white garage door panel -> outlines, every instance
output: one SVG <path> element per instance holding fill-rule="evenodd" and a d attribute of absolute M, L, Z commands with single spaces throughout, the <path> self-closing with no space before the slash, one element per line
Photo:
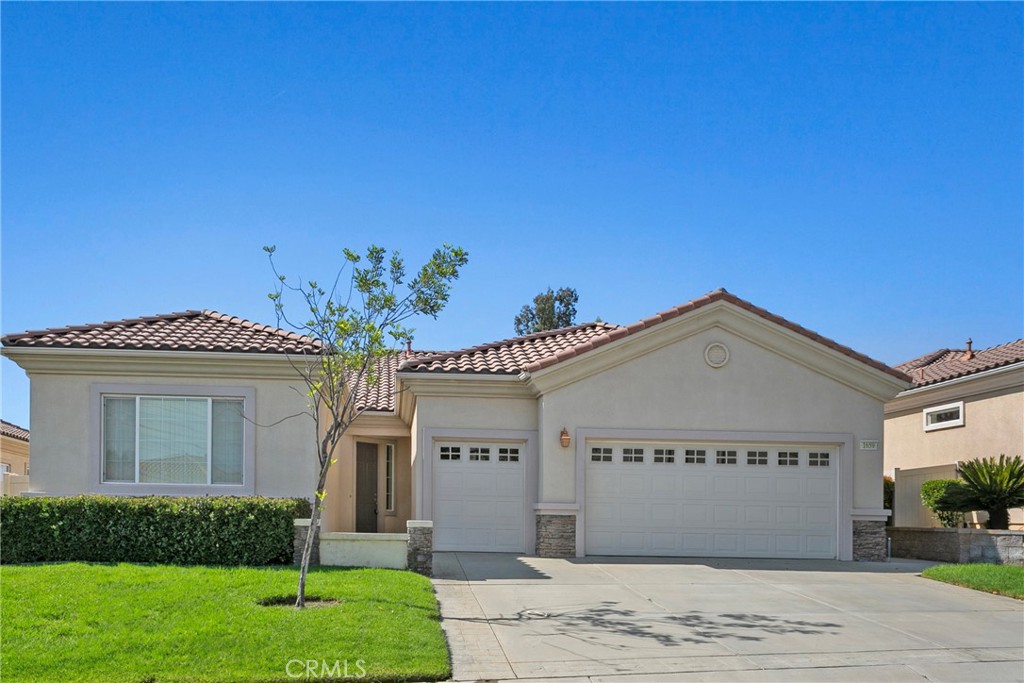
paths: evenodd
<path fill-rule="evenodd" d="M 435 445 L 433 457 L 434 498 L 433 507 L 435 549 L 448 551 L 525 552 L 525 449 L 522 444 L 443 443 Z"/>
<path fill-rule="evenodd" d="M 620 555 L 832 558 L 837 556 L 837 464 L 834 452 L 822 447 L 670 444 L 587 444 L 586 474 L 586 554 Z M 798 465 L 779 465 L 778 451 L 797 452 Z M 704 462 L 685 463 L 685 450 L 704 450 Z M 734 463 L 716 463 L 716 450 L 735 451 Z M 747 451 L 768 452 L 767 465 L 761 456 L 748 463 Z M 815 462 L 827 461 L 827 465 L 811 466 L 811 453 L 829 453 L 828 457 L 815 458 Z M 654 462 L 656 447 L 660 456 L 671 455 L 675 462 Z M 599 448 L 602 460 L 591 460 L 591 448 Z"/>

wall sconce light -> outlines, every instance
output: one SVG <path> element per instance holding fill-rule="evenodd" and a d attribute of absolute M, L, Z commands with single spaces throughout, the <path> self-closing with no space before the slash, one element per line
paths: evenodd
<path fill-rule="evenodd" d="M 569 448 L 571 441 L 570 436 L 566 428 L 563 427 L 560 434 L 560 443 L 563 448 Z"/>

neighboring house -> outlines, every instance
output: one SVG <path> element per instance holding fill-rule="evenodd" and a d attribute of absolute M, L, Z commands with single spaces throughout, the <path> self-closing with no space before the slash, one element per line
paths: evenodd
<path fill-rule="evenodd" d="M 930 479 L 956 477 L 956 463 L 976 458 L 1024 455 L 1024 339 L 978 351 L 973 349 L 969 339 L 964 349 L 941 349 L 896 367 L 911 377 L 913 385 L 885 405 L 885 471 L 898 476 L 894 523 L 899 526 L 938 526 L 938 522 L 920 502 L 920 483 Z M 1011 528 L 1020 528 L 1024 523 L 1024 510 L 1011 510 Z"/>
<path fill-rule="evenodd" d="M 30 434 L 28 430 L 5 420 L 0 420 L 0 461 L 0 471 L 17 475 L 29 475 L 29 446 Z"/>
<path fill-rule="evenodd" d="M 4 420 L 0 420 L 0 474 L 3 478 L 0 484 L 0 495 L 13 495 L 27 489 L 28 485 L 29 465 L 29 431 L 19 426 Z"/>
<path fill-rule="evenodd" d="M 344 438 L 328 481 L 326 531 L 401 532 L 407 519 L 433 520 L 435 550 L 495 551 L 547 555 L 626 555 L 881 559 L 884 555 L 881 436 L 884 403 L 909 385 L 904 374 L 719 290 L 629 326 L 589 323 L 445 353 L 403 352 L 382 359 L 381 385 L 358 388 L 364 411 Z M 35 439 L 32 490 L 41 495 L 89 492 L 309 496 L 316 480 L 314 435 L 308 418 L 285 419 L 306 407 L 289 355 L 315 352 L 315 344 L 301 336 L 213 312 L 190 312 L 5 336 L 3 353 L 26 370 L 31 379 L 31 410 Z"/>

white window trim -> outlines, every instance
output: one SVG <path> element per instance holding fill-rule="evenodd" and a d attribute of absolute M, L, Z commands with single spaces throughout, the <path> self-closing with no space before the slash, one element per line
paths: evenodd
<path fill-rule="evenodd" d="M 958 401 L 950 403 L 926 408 L 922 410 L 922 418 L 923 428 L 925 432 L 933 431 L 950 428 L 959 427 L 964 425 L 964 401 Z M 957 409 L 959 413 L 959 418 L 955 420 L 932 424 L 928 423 L 929 415 L 948 411 L 953 409 Z"/>
<path fill-rule="evenodd" d="M 209 385 L 162 385 L 119 383 L 115 384 L 95 383 L 90 386 L 90 492 L 111 495 L 224 496 L 255 495 L 255 391 L 254 387 Z M 215 398 L 237 398 L 243 400 L 243 443 L 242 484 L 170 484 L 119 482 L 103 482 L 102 405 L 104 395 L 141 396 L 161 396 Z"/>

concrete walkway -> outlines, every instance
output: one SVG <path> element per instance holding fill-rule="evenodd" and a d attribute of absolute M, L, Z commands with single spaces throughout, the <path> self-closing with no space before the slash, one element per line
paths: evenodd
<path fill-rule="evenodd" d="M 931 581 L 917 576 L 927 562 L 845 563 L 832 561 L 696 560 L 609 558 L 559 560 L 496 554 L 436 553 L 434 559 L 435 584 L 452 653 L 455 680 L 550 680 L 562 682 L 801 681 L 1024 681 L 1024 603 Z"/>

